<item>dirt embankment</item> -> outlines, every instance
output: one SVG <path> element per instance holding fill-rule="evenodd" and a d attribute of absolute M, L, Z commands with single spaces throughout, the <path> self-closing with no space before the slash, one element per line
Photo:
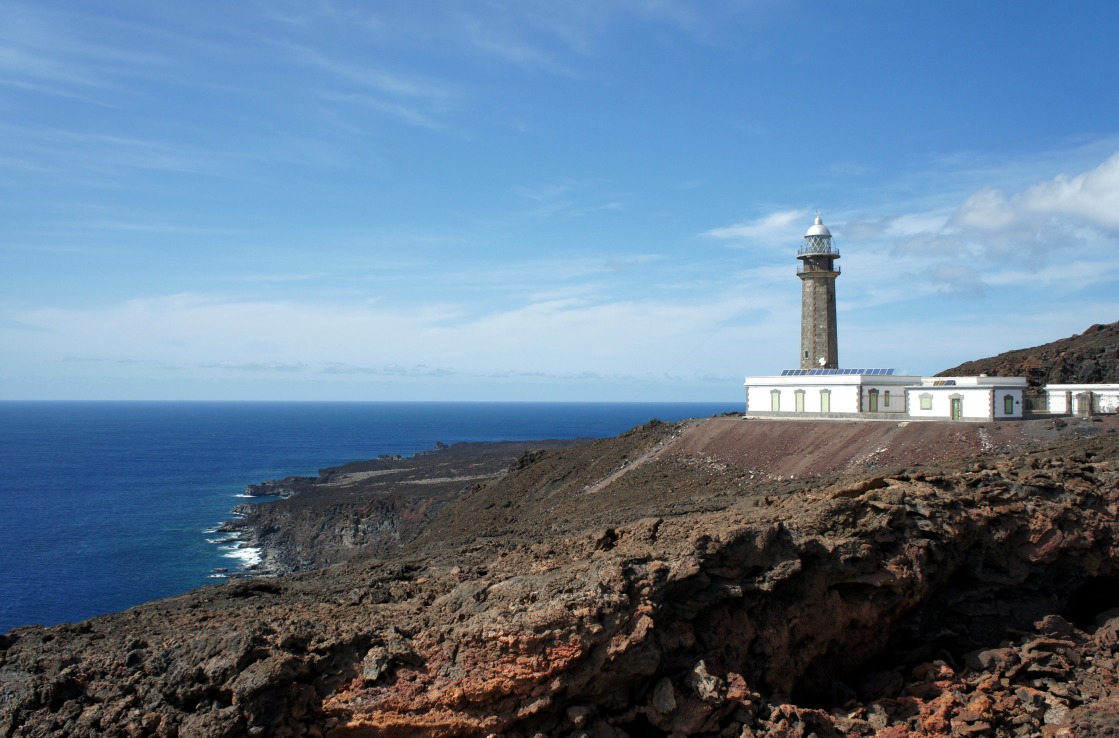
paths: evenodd
<path fill-rule="evenodd" d="M 1009 422 L 971 423 L 935 422 L 897 422 L 758 420 L 741 421 L 731 418 L 718 418 L 703 422 L 685 434 L 672 448 L 675 453 L 716 459 L 746 468 L 769 479 L 827 475 L 847 471 L 936 463 L 973 456 L 1027 449 L 1065 439 L 1085 438 L 1119 427 L 1119 419 L 1112 415 L 1081 421 L 1052 418 Z"/>
<path fill-rule="evenodd" d="M 358 556 L 343 564 L 307 574 L 220 585 L 77 625 L 18 629 L 0 638 L 0 736 L 488 736 L 739 736 L 743 738 L 957 736 L 1105 736 L 1119 729 L 1119 420 L 1054 424 L 862 426 L 723 420 L 647 425 L 612 439 L 525 455 L 513 471 L 465 493 L 440 511 L 422 534 L 387 559 Z M 803 467 L 804 456 L 833 443 L 825 466 Z"/>

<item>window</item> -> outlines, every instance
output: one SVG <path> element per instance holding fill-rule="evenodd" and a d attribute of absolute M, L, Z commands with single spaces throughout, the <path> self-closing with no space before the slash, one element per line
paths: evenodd
<path fill-rule="evenodd" d="M 920 398 L 920 410 L 932 410 L 932 402 L 933 398 L 931 394 L 927 393 L 924 393 L 919 396 Z"/>
<path fill-rule="evenodd" d="M 1004 415 L 1014 415 L 1014 398 L 1011 394 L 1004 395 Z"/>
<path fill-rule="evenodd" d="M 775 389 L 771 391 L 771 411 L 776 412 L 780 411 L 780 390 Z"/>
<path fill-rule="evenodd" d="M 890 406 L 890 390 L 885 390 L 883 394 L 883 406 Z"/>

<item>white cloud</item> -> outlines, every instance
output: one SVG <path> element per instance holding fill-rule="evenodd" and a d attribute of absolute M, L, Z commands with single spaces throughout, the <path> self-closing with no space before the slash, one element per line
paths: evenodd
<path fill-rule="evenodd" d="M 1088 225 L 1119 233 L 1119 152 L 1096 168 L 1073 177 L 1061 175 L 1050 182 L 1037 184 L 1026 191 L 1018 200 L 1023 211 L 1032 213 L 1056 215 L 1084 221 Z"/>
<path fill-rule="evenodd" d="M 1065 174 L 1058 175 L 1050 181 L 1037 183 L 1020 193 L 1009 196 L 997 189 L 985 188 L 971 196 L 953 215 L 949 223 L 951 227 L 986 232 L 1015 231 L 1036 228 L 1056 217 L 1071 226 L 1081 225 L 1109 232 L 1119 232 L 1119 152 L 1095 168 L 1071 177 Z"/>
<path fill-rule="evenodd" d="M 964 229 L 974 229 L 979 231 L 994 232 L 1002 231 L 1016 224 L 1016 218 L 1007 199 L 1001 191 L 991 188 L 985 188 L 971 196 L 952 216 L 951 223 L 954 227 Z"/>
<path fill-rule="evenodd" d="M 787 244 L 802 236 L 805 229 L 804 223 L 809 214 L 808 210 L 782 210 L 754 220 L 723 227 L 715 228 L 707 231 L 702 235 L 722 239 L 755 241 L 766 245 Z"/>
<path fill-rule="evenodd" d="M 940 211 L 909 213 L 877 222 L 875 228 L 863 228 L 863 235 L 888 241 L 893 257 L 926 265 L 915 271 L 946 291 L 982 295 L 990 285 L 1022 282 L 1022 273 L 1034 275 L 1033 283 L 1038 284 L 1039 275 L 1067 261 L 1068 256 L 1056 257 L 1074 250 L 1079 259 L 1098 253 L 1097 273 L 1112 279 L 1119 270 L 1111 260 L 1119 230 L 1119 154 L 1114 154 L 1096 167 L 1075 175 L 1062 174 L 1009 193 L 996 187 L 983 187 L 973 192 L 945 218 Z"/>

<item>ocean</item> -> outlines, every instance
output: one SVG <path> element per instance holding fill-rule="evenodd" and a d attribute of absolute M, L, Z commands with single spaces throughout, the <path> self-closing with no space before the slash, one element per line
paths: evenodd
<path fill-rule="evenodd" d="M 221 581 L 216 571 L 244 563 L 212 531 L 227 518 L 247 484 L 290 475 L 314 475 L 323 468 L 386 454 L 410 455 L 442 443 L 612 436 L 654 418 L 669 421 L 742 409 L 730 403 L 600 403 L 275 402 L 0 402 L 0 634 L 20 625 L 73 622 Z"/>

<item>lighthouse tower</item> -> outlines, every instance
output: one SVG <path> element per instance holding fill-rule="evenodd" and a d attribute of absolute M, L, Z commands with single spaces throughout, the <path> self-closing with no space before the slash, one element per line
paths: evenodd
<path fill-rule="evenodd" d="M 806 232 L 804 246 L 798 250 L 797 258 L 800 262 L 797 269 L 797 276 L 802 280 L 801 353 L 800 369 L 822 368 L 838 368 L 837 330 L 835 284 L 841 268 L 834 261 L 840 257 L 840 252 L 832 245 L 832 235 L 817 212 L 814 224 Z"/>

